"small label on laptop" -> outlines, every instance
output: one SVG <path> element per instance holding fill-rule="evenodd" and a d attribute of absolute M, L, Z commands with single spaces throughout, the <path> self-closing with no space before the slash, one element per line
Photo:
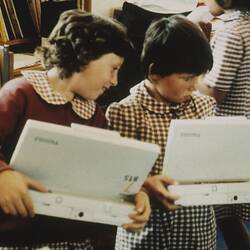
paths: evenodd
<path fill-rule="evenodd" d="M 139 180 L 139 176 L 127 175 L 125 175 L 124 178 L 124 183 L 122 191 L 120 194 L 130 195 L 135 193 L 137 190 L 136 191 L 134 187 L 135 185 L 138 181 Z"/>

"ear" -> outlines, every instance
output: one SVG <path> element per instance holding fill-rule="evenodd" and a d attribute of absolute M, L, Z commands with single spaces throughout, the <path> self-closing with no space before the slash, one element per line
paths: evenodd
<path fill-rule="evenodd" d="M 154 66 L 154 63 L 151 63 L 149 66 L 148 71 L 148 75 L 152 75 L 152 70 Z"/>
<path fill-rule="evenodd" d="M 158 81 L 161 77 L 157 74 L 152 73 L 152 68 L 154 67 L 154 63 L 151 63 L 149 66 L 148 74 L 148 78 L 150 81 L 150 82 L 154 83 Z"/>
<path fill-rule="evenodd" d="M 224 9 L 227 9 L 231 8 L 232 4 L 232 0 L 217 0 L 218 4 Z"/>

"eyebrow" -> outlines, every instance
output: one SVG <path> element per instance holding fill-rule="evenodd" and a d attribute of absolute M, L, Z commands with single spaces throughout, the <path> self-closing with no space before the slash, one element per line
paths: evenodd
<path fill-rule="evenodd" d="M 193 74 L 186 73 L 182 73 L 181 72 L 180 77 L 195 77 L 197 75 Z"/>

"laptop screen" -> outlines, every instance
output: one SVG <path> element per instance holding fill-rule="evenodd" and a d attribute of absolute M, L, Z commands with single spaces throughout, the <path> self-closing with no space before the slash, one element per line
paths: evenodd
<path fill-rule="evenodd" d="M 100 133 L 99 128 L 95 134 L 95 128 L 88 129 L 84 130 L 67 127 L 50 123 L 28 120 L 23 130 L 11 160 L 10 164 L 15 169 L 39 181 L 52 191 L 97 198 L 110 199 L 117 199 L 121 194 L 130 195 L 137 192 L 151 169 L 159 153 L 159 146 L 121 137 L 119 135 L 111 136 L 109 131 Z"/>
<path fill-rule="evenodd" d="M 164 162 L 164 173 L 172 177 L 181 183 L 217 182 L 243 181 L 250 180 L 250 121 L 243 119 L 227 119 L 220 119 L 198 120 L 172 120 L 169 131 Z"/>

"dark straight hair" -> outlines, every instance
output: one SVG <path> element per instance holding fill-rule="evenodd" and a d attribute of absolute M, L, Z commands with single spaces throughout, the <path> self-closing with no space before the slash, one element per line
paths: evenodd
<path fill-rule="evenodd" d="M 190 73 L 195 75 L 199 75 L 211 70 L 213 63 L 213 57 L 209 42 L 204 34 L 198 26 L 183 16 L 176 15 L 168 18 L 162 18 L 152 23 L 146 33 L 141 59 L 144 73 L 146 78 L 150 74 L 157 74 L 161 76 L 166 76 L 175 73 Z M 150 67 L 151 63 L 153 67 Z"/>

